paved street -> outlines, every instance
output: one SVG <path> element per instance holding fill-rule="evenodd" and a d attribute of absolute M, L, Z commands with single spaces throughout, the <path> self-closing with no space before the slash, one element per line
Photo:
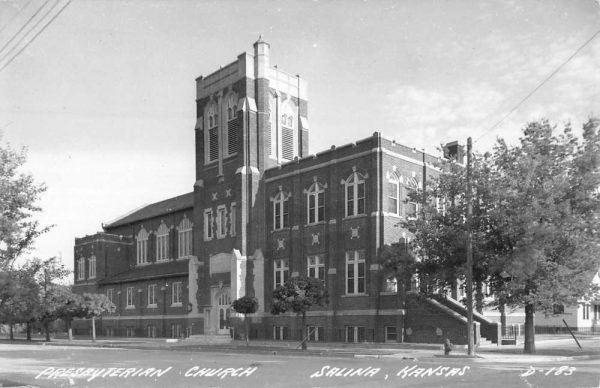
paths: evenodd
<path fill-rule="evenodd" d="M 400 386 L 421 387 L 440 386 L 455 387 L 600 387 L 600 359 L 586 357 L 512 356 L 508 354 L 482 353 L 483 358 L 440 357 L 440 350 L 414 349 L 340 349 L 329 355 L 316 350 L 306 355 L 292 349 L 271 351 L 268 347 L 247 349 L 241 348 L 228 350 L 201 346 L 181 346 L 174 348 L 140 348 L 144 342 L 139 342 L 138 348 L 131 348 L 132 343 L 124 344 L 130 348 L 50 345 L 10 343 L 0 343 L 0 383 L 6 386 L 30 386 L 53 387 L 59 386 L 94 387 L 116 386 L 123 387 L 270 387 L 396 387 Z"/>

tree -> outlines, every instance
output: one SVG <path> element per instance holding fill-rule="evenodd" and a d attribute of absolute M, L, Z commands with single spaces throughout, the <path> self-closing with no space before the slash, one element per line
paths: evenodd
<path fill-rule="evenodd" d="M 306 329 L 306 312 L 310 310 L 313 305 L 323 306 L 328 303 L 328 297 L 326 288 L 322 280 L 309 277 L 292 277 L 273 291 L 273 298 L 271 308 L 271 313 L 277 315 L 291 311 L 302 317 L 301 326 L 302 324 L 302 349 L 306 351 L 307 347 L 306 342 L 307 338 Z"/>
<path fill-rule="evenodd" d="M 110 300 L 106 295 L 102 294 L 84 293 L 83 296 L 84 313 L 86 318 L 91 318 L 92 326 L 92 341 L 95 342 L 96 340 L 95 319 L 103 313 L 106 312 L 114 312 L 116 309 L 116 307 Z"/>
<path fill-rule="evenodd" d="M 5 281 L 5 291 L 3 298 L 5 301 L 0 308 L 0 322 L 8 323 L 10 332 L 10 339 L 14 340 L 13 328 L 15 323 L 26 323 L 27 327 L 27 339 L 31 341 L 30 325 L 37 317 L 37 313 L 39 305 L 39 288 L 32 275 L 30 266 L 25 266 L 17 270 L 12 272 L 13 276 Z"/>
<path fill-rule="evenodd" d="M 35 238 L 49 230 L 49 227 L 41 228 L 38 222 L 33 219 L 33 215 L 41 210 L 36 204 L 39 197 L 46 189 L 44 185 L 39 185 L 35 183 L 32 176 L 19 172 L 26 159 L 25 150 L 15 151 L 9 145 L 2 147 L 0 144 L 0 271 L 7 271 L 11 269 L 16 259 L 31 248 Z"/>
<path fill-rule="evenodd" d="M 600 267 L 600 195 L 600 119 L 591 119 L 584 125 L 582 142 L 578 141 L 568 125 L 559 136 L 553 134 L 554 128 L 546 121 L 530 123 L 524 130 L 518 146 L 510 146 L 500 140 L 494 150 L 490 165 L 492 172 L 492 198 L 494 206 L 489 213 L 491 227 L 488 234 L 489 250 L 494 252 L 493 269 L 497 275 L 496 298 L 510 305 L 525 306 L 525 337 L 524 352 L 535 353 L 534 319 L 536 309 L 551 315 L 554 304 L 573 305 L 593 294 L 591 279 Z"/>
<path fill-rule="evenodd" d="M 51 258 L 42 262 L 40 270 L 36 273 L 36 281 L 40 289 L 40 305 L 38 318 L 44 328 L 46 336 L 46 341 L 50 341 L 49 324 L 59 318 L 63 307 L 69 300 L 72 294 L 70 287 L 57 283 L 66 277 L 70 272 L 63 264 L 59 263 L 57 258 Z"/>
<path fill-rule="evenodd" d="M 589 297 L 594 290 L 591 281 L 600 266 L 599 216 L 600 212 L 600 121 L 592 118 L 584 125 L 582 141 L 576 139 L 568 125 L 559 135 L 554 135 L 554 128 L 546 121 L 530 123 L 525 129 L 518 145 L 510 146 L 500 138 L 491 154 L 475 156 L 473 167 L 473 251 L 475 284 L 489 279 L 492 287 L 494 303 L 502 312 L 505 306 L 524 307 L 526 316 L 524 352 L 535 353 L 534 318 L 536 310 L 551 315 L 555 304 L 571 305 Z M 439 285 L 445 286 L 464 273 L 464 236 L 465 230 L 464 171 L 461 167 L 446 163 L 442 166 L 440 177 L 427 189 L 431 196 L 445 198 L 446 211 L 434 211 L 431 206 L 423 218 L 405 224 L 414 234 L 413 245 L 422 260 L 418 270 L 432 275 Z M 480 293 L 480 287 L 476 287 L 476 294 Z"/>
<path fill-rule="evenodd" d="M 246 345 L 249 346 L 249 323 L 247 315 L 255 313 L 258 309 L 258 301 L 256 298 L 246 295 L 233 301 L 232 308 L 238 313 L 243 314 L 244 318 L 245 333 L 246 341 Z"/>
<path fill-rule="evenodd" d="M 390 245 L 386 245 L 381 248 L 378 254 L 378 260 L 382 265 L 385 272 L 389 278 L 395 279 L 396 283 L 397 301 L 398 307 L 406 311 L 406 290 L 410 287 L 412 276 L 415 274 L 417 261 L 413 252 L 409 250 L 407 244 L 402 242 Z M 399 332 L 401 333 L 398 337 L 398 342 L 402 342 L 405 325 L 406 314 L 403 314 L 404 319 L 401 321 L 399 315 L 397 325 L 400 329 Z"/>

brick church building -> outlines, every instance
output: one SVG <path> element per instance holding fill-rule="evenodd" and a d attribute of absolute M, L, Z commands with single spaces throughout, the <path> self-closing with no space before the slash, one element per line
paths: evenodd
<path fill-rule="evenodd" d="M 194 191 L 140 208 L 102 227 L 104 232 L 75 239 L 74 291 L 104 293 L 115 303 L 116 312 L 104 315 L 99 322 L 101 336 L 180 337 L 194 335 L 229 335 L 241 326 L 231 307 L 232 301 L 246 294 L 257 297 L 260 310 L 251 317 L 251 338 L 299 339 L 301 330 L 295 315 L 270 315 L 271 291 L 290 277 L 304 275 L 323 279 L 329 292 L 329 305 L 310 310 L 307 320 L 313 341 L 400 341 L 404 311 L 399 306 L 395 281 L 386 275 L 376 257 L 379 247 L 408 237 L 398 222 L 417 215 L 420 204 L 405 201 L 410 190 L 420 190 L 427 176 L 436 175 L 436 157 L 384 138 L 378 133 L 349 144 L 309 154 L 307 82 L 269 65 L 269 44 L 259 38 L 252 53 L 244 52 L 233 62 L 208 75 L 196 79 L 197 122 L 194 129 L 196 161 Z M 402 339 L 407 341 L 434 340 L 442 333 L 462 338 L 466 320 L 432 299 L 416 312 Z M 78 320 L 73 327 L 81 332 L 87 330 L 87 322 Z"/>

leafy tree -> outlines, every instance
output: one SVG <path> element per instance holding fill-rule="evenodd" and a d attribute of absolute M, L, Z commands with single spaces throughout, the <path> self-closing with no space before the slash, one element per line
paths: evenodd
<path fill-rule="evenodd" d="M 255 313 L 258 309 L 258 301 L 256 298 L 246 295 L 233 301 L 232 307 L 236 312 L 244 315 L 244 323 L 245 329 L 246 345 L 249 346 L 249 322 L 246 315 Z"/>
<path fill-rule="evenodd" d="M 600 266 L 599 220 L 600 208 L 600 146 L 599 119 L 590 119 L 584 126 L 582 142 L 576 139 L 568 125 L 558 136 L 553 134 L 554 130 L 547 121 L 530 123 L 525 129 L 518 145 L 510 146 L 499 139 L 491 155 L 475 155 L 473 167 L 473 216 L 471 225 L 473 233 L 474 280 L 476 285 L 489 278 L 494 294 L 494 303 L 502 312 L 505 306 L 524 307 L 526 316 L 524 352 L 535 353 L 534 330 L 534 315 L 536 310 L 551 314 L 554 304 L 572 305 L 587 297 L 594 291 L 590 282 Z M 428 193 L 432 197 L 445 198 L 446 211 L 437 211 L 431 206 L 424 210 L 425 217 L 405 224 L 414 234 L 413 245 L 421 259 L 419 271 L 432 277 L 437 285 L 446 286 L 464 275 L 465 191 L 464 168 L 450 164 L 443 164 L 438 180 L 431 183 Z M 476 299 L 481 306 L 480 286 L 476 286 Z"/>
<path fill-rule="evenodd" d="M 584 125 L 582 143 L 575 137 L 568 125 L 559 135 L 553 135 L 554 129 L 547 121 L 530 123 L 525 129 L 518 146 L 510 146 L 500 140 L 496 146 L 491 160 L 493 208 L 489 208 L 490 226 L 488 243 L 495 256 L 492 266 L 496 275 L 496 287 L 497 299 L 509 305 L 525 306 L 525 337 L 524 352 L 535 353 L 534 326 L 534 315 L 536 310 L 551 314 L 553 304 L 573 305 L 590 296 L 593 291 L 590 281 L 600 266 L 600 243 L 599 230 L 600 199 L 599 195 L 600 181 L 600 119 L 591 119 Z"/>
<path fill-rule="evenodd" d="M 105 294 L 83 293 L 83 306 L 84 316 L 87 318 L 91 318 L 92 326 L 92 341 L 95 342 L 96 340 L 95 319 L 103 313 L 106 312 L 114 312 L 116 309 L 116 307 Z"/>
<path fill-rule="evenodd" d="M 12 268 L 15 260 L 30 249 L 36 237 L 46 232 L 50 227 L 41 228 L 37 220 L 33 220 L 33 215 L 41 210 L 36 204 L 39 197 L 45 190 L 45 186 L 36 184 L 31 175 L 19 172 L 26 159 L 25 150 L 15 151 L 8 145 L 0 146 L 0 271 L 6 271 Z"/>
<path fill-rule="evenodd" d="M 70 272 L 63 264 L 59 263 L 57 258 L 52 258 L 42 262 L 40 270 L 36 274 L 35 278 L 40 290 L 40 305 L 38 318 L 42 324 L 46 337 L 46 341 L 50 341 L 49 324 L 60 318 L 61 310 L 68 301 L 72 294 L 70 287 L 60 284 L 59 281 L 63 280 Z"/>
<path fill-rule="evenodd" d="M 396 287 L 398 308 L 406 310 L 406 291 L 410 286 L 412 277 L 415 272 L 417 263 L 414 253 L 410 250 L 406 244 L 402 242 L 383 246 L 378 253 L 378 259 L 388 277 L 396 280 Z M 398 316 L 397 326 L 401 328 L 399 333 L 404 333 L 405 321 Z M 399 343 L 403 341 L 402 334 L 398 338 Z M 406 313 L 403 317 L 406 318 Z"/>
<path fill-rule="evenodd" d="M 321 280 L 309 277 L 293 277 L 288 280 L 282 285 L 278 286 L 273 292 L 273 298 L 271 308 L 271 313 L 275 315 L 281 314 L 288 311 L 292 311 L 302 318 L 301 324 L 302 326 L 302 349 L 306 351 L 307 347 L 306 342 L 307 338 L 306 329 L 306 312 L 310 310 L 313 305 L 323 306 L 328 303 L 328 295 L 323 281 Z"/>

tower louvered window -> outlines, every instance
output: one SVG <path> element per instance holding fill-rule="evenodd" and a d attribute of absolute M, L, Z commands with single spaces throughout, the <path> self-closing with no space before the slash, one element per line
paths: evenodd
<path fill-rule="evenodd" d="M 239 120 L 235 115 L 231 120 L 228 121 L 228 154 L 231 155 L 237 153 L 239 150 L 238 134 Z"/>
<path fill-rule="evenodd" d="M 214 127 L 209 129 L 209 161 L 213 161 L 218 159 L 219 152 L 218 149 L 218 127 Z"/>
<path fill-rule="evenodd" d="M 294 156 L 294 136 L 293 129 L 284 127 L 282 129 L 282 158 L 288 160 L 293 160 Z"/>

